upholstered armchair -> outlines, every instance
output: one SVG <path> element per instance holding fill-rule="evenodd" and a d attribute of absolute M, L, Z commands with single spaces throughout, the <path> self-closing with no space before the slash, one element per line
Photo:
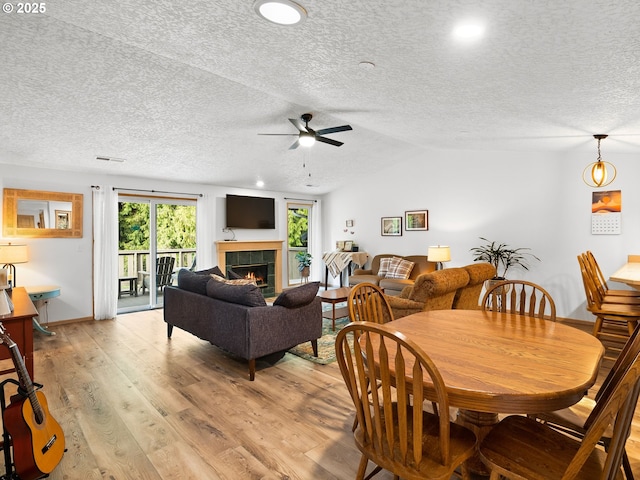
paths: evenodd
<path fill-rule="evenodd" d="M 496 269 L 491 263 L 480 262 L 461 267 L 466 270 L 469 275 L 469 281 L 467 285 L 457 290 L 453 303 L 453 309 L 459 309 L 472 310 L 481 308 L 480 303 L 482 289 L 485 281 L 493 278 L 496 274 Z"/>
<path fill-rule="evenodd" d="M 469 281 L 469 275 L 464 268 L 450 268 L 424 274 L 418 276 L 413 286 L 405 288 L 399 296 L 386 296 L 395 318 L 396 319 L 421 311 L 451 309 L 453 304 L 454 298 L 457 290 L 467 285 Z"/>

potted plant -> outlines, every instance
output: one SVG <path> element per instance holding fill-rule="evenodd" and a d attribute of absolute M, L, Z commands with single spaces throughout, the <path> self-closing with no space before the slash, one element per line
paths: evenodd
<path fill-rule="evenodd" d="M 307 251 L 300 251 L 296 253 L 295 257 L 298 262 L 298 269 L 302 278 L 308 278 L 310 273 L 310 267 L 312 259 L 312 255 Z"/>
<path fill-rule="evenodd" d="M 526 251 L 531 249 L 522 247 L 520 248 L 512 248 L 505 244 L 487 240 L 486 238 L 480 237 L 486 244 L 479 247 L 475 247 L 470 250 L 474 256 L 473 261 L 484 261 L 493 265 L 496 269 L 496 275 L 491 283 L 505 279 L 508 270 L 512 267 L 519 266 L 526 270 L 529 268 L 529 260 L 534 259 L 540 261 L 538 257 Z"/>

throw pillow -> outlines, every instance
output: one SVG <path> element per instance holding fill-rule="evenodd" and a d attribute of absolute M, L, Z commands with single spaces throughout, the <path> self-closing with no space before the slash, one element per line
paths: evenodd
<path fill-rule="evenodd" d="M 211 277 L 206 274 L 199 274 L 191 271 L 185 268 L 178 270 L 177 280 L 178 288 L 200 294 L 206 295 L 206 286 Z"/>
<path fill-rule="evenodd" d="M 254 284 L 246 284 L 242 285 L 226 283 L 210 279 L 206 286 L 206 294 L 210 297 L 225 301 L 230 303 L 234 303 L 251 307 L 266 306 L 266 302 L 259 288 Z"/>
<path fill-rule="evenodd" d="M 385 278 L 408 279 L 414 266 L 414 262 L 409 261 L 395 257 L 390 263 L 388 271 Z"/>
<path fill-rule="evenodd" d="M 232 279 L 225 279 L 225 278 L 215 274 L 209 275 L 215 280 L 221 283 L 224 283 L 232 285 L 257 285 L 256 280 L 254 279 L 246 279 L 242 278 Z"/>
<path fill-rule="evenodd" d="M 321 282 L 311 282 L 306 284 L 283 291 L 276 299 L 273 303 L 274 306 L 279 305 L 288 308 L 297 308 L 308 304 L 312 302 L 316 296 Z"/>
<path fill-rule="evenodd" d="M 241 276 L 231 269 L 229 269 L 227 270 L 228 278 L 231 279 L 242 279 L 245 278 Z"/>
<path fill-rule="evenodd" d="M 218 266 L 209 269 L 197 271 L 195 271 L 196 274 L 203 275 L 208 275 L 215 274 L 220 276 L 224 278 L 224 274 Z"/>
<path fill-rule="evenodd" d="M 379 269 L 376 276 L 385 277 L 389 269 L 390 262 L 397 257 L 386 257 L 380 259 Z"/>

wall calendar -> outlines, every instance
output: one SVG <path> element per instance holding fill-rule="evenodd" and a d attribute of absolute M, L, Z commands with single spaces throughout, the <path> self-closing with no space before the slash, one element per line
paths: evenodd
<path fill-rule="evenodd" d="M 593 192 L 592 199 L 591 233 L 595 235 L 610 235 L 621 234 L 621 190 L 609 191 Z"/>

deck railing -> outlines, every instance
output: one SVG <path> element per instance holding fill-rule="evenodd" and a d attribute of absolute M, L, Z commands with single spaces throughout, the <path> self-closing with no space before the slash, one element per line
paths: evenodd
<path fill-rule="evenodd" d="M 149 272 L 150 258 L 150 252 L 147 250 L 127 250 L 118 252 L 118 270 L 120 278 L 129 277 L 142 276 L 141 272 Z M 171 256 L 175 258 L 174 269 L 187 268 L 191 268 L 196 255 L 196 249 L 160 249 L 156 252 L 158 257 L 165 256 Z"/>

